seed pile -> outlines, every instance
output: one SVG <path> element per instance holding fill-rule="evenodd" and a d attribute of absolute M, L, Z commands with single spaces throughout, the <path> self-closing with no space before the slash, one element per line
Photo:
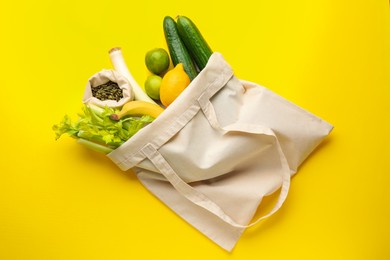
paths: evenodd
<path fill-rule="evenodd" d="M 123 99 L 123 92 L 120 88 L 117 83 L 110 81 L 108 81 L 108 82 L 91 88 L 92 92 L 92 95 L 102 101 L 109 100 L 114 100 L 119 101 L 122 97 Z"/>

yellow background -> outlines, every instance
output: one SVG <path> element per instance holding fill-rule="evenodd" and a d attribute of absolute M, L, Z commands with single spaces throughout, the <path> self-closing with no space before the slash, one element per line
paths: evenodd
<path fill-rule="evenodd" d="M 152 1 L 24 1 L 3 2 L 0 19 L 1 37 L 0 135 L 1 139 L 0 176 L 0 259 L 282 259 L 390 259 L 390 200 L 388 184 L 390 180 L 389 154 L 390 70 L 390 9 L 387 0 L 310 0 L 238 1 Z M 336 128 L 321 146 L 310 156 L 293 179 L 289 195 L 281 210 L 261 224 L 246 231 L 231 254 L 225 252 L 172 212 L 145 189 L 132 174 L 122 172 L 108 158 L 85 149 L 66 136 L 55 142 L 51 126 L 60 121 L 64 114 L 74 115 L 79 111 L 86 81 L 93 74 L 103 68 L 111 68 L 107 51 L 112 47 L 121 46 L 129 68 L 141 85 L 148 74 L 143 61 L 145 52 L 154 47 L 166 47 L 162 29 L 164 15 L 186 15 L 196 23 L 213 49 L 222 53 L 240 78 L 259 83 L 333 124 Z"/>

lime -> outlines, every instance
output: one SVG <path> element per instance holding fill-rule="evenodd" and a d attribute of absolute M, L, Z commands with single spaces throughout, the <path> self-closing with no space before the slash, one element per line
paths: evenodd
<path fill-rule="evenodd" d="M 160 75 L 167 71 L 169 67 L 170 63 L 169 55 L 167 51 L 165 49 L 161 48 L 154 48 L 146 53 L 145 58 L 145 64 L 149 71 L 157 75 Z"/>
<path fill-rule="evenodd" d="M 150 75 L 152 76 L 148 76 L 146 80 L 144 85 L 146 94 L 150 97 L 155 100 L 159 100 L 160 98 L 160 88 L 162 79 L 160 76 L 156 75 Z"/>

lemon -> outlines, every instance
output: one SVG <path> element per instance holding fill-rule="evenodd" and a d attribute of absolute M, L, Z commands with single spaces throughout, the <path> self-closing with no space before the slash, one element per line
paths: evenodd
<path fill-rule="evenodd" d="M 155 100 L 159 100 L 160 98 L 160 88 L 162 80 L 162 79 L 160 76 L 156 75 L 150 75 L 152 76 L 148 76 L 144 84 L 146 94 L 150 97 Z"/>
<path fill-rule="evenodd" d="M 165 49 L 161 48 L 154 48 L 146 53 L 145 58 L 145 64 L 149 71 L 157 75 L 161 75 L 168 70 L 170 63 L 169 55 L 167 51 Z"/>
<path fill-rule="evenodd" d="M 171 70 L 166 73 L 162 79 L 160 90 L 160 99 L 162 104 L 166 107 L 170 105 L 180 94 L 190 83 L 190 79 L 184 70 L 183 64 L 179 63 Z"/>

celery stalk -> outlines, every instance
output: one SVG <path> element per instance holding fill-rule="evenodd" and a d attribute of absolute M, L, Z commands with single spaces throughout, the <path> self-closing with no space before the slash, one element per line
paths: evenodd
<path fill-rule="evenodd" d="M 98 144 L 94 142 L 92 142 L 83 138 L 78 138 L 77 141 L 77 143 L 81 144 L 90 149 L 101 153 L 107 154 L 113 151 L 114 150 L 106 146 Z"/>

